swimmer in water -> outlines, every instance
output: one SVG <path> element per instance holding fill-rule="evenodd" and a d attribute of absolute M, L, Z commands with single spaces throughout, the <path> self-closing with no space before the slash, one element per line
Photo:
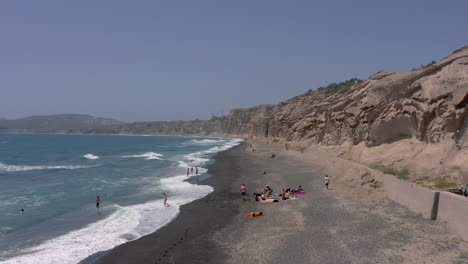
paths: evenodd
<path fill-rule="evenodd" d="M 170 205 L 167 203 L 167 195 L 164 191 L 163 193 L 164 199 L 164 206 L 167 207 Z"/>
<path fill-rule="evenodd" d="M 99 196 L 97 196 L 96 201 L 96 208 L 98 209 L 100 205 L 102 202 L 102 201 Z"/>

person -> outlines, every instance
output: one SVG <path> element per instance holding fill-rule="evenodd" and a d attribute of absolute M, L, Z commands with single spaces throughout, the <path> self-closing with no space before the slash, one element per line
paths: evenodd
<path fill-rule="evenodd" d="M 245 184 L 242 184 L 240 188 L 241 194 L 243 198 L 244 201 L 248 200 L 246 198 L 246 188 Z"/>
<path fill-rule="evenodd" d="M 193 166 L 192 168 L 191 166 L 191 174 L 193 174 L 194 170 Z"/>
<path fill-rule="evenodd" d="M 262 211 L 258 211 L 260 212 L 252 212 L 246 215 L 246 217 L 256 217 L 263 216 L 263 215 Z"/>
<path fill-rule="evenodd" d="M 196 170 L 196 175 L 198 175 L 198 167 L 194 168 L 196 169 L 195 172 Z"/>
<path fill-rule="evenodd" d="M 257 174 L 258 175 L 266 175 L 267 173 L 268 172 L 264 171 Z"/>
<path fill-rule="evenodd" d="M 170 205 L 167 203 L 167 195 L 164 191 L 163 193 L 164 199 L 164 206 L 167 207 Z"/>
<path fill-rule="evenodd" d="M 255 192 L 254 197 L 255 201 L 257 202 L 261 201 L 261 197 L 260 194 L 256 193 Z"/>
<path fill-rule="evenodd" d="M 187 168 L 187 177 L 189 177 L 190 172 L 190 168 Z"/>
<path fill-rule="evenodd" d="M 23 215 L 25 213 L 24 209 L 21 209 L 19 213 L 21 215 Z"/>
<path fill-rule="evenodd" d="M 330 179 L 328 175 L 325 175 L 324 182 L 327 189 L 328 189 L 330 183 Z"/>
<path fill-rule="evenodd" d="M 99 196 L 97 196 L 96 201 L 96 208 L 100 208 L 99 207 L 102 202 L 102 201 Z"/>
<path fill-rule="evenodd" d="M 292 192 L 303 192 L 303 189 L 301 185 L 300 184 L 298 188 L 294 188 L 293 187 Z"/>

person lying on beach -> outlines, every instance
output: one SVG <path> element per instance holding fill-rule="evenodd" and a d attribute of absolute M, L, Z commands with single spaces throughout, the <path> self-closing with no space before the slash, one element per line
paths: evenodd
<path fill-rule="evenodd" d="M 254 199 L 256 202 L 261 202 L 259 201 L 266 200 L 261 196 L 264 194 L 258 193 L 254 193 L 253 195 Z"/>
<path fill-rule="evenodd" d="M 263 214 L 260 210 L 260 212 L 252 212 L 244 216 L 245 217 L 258 217 L 263 216 Z"/>
<path fill-rule="evenodd" d="M 277 157 L 276 154 L 272 153 L 271 158 L 276 158 Z"/>
<path fill-rule="evenodd" d="M 282 197 L 282 200 L 287 200 L 291 198 L 291 196 L 290 192 L 285 192 Z"/>
<path fill-rule="evenodd" d="M 300 184 L 298 188 L 294 188 L 293 187 L 292 192 L 303 192 L 304 191 L 301 185 Z"/>
<path fill-rule="evenodd" d="M 266 175 L 267 173 L 268 172 L 264 171 L 257 174 L 258 175 Z"/>

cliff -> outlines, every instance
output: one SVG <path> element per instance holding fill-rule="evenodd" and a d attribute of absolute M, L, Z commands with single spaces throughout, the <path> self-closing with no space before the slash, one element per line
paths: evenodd
<path fill-rule="evenodd" d="M 362 163 L 409 168 L 416 175 L 436 175 L 455 174 L 459 178 L 468 172 L 468 165 L 462 165 L 468 156 L 468 136 L 466 119 L 468 96 L 468 46 L 456 51 L 439 62 L 409 71 L 396 72 L 390 71 L 380 71 L 364 81 L 356 81 L 338 89 L 322 89 L 308 92 L 276 105 L 262 105 L 249 108 L 233 110 L 226 116 L 205 120 L 166 122 L 145 122 L 113 125 L 80 131 L 86 133 L 143 134 L 217 136 L 239 136 L 285 142 L 290 147 L 303 150 L 308 147 L 319 146 Z"/>
<path fill-rule="evenodd" d="M 83 129 L 91 129 L 96 127 L 114 124 L 118 124 L 123 123 L 113 119 L 94 117 L 89 115 L 73 114 L 61 114 L 59 115 L 33 116 L 12 120 L 0 119 L 0 133 L 68 133 Z"/>
<path fill-rule="evenodd" d="M 336 91 L 324 89 L 308 92 L 276 105 L 262 105 L 249 108 L 233 110 L 226 116 L 205 120 L 162 122 L 142 122 L 112 125 L 82 131 L 89 133 L 173 134 L 188 135 L 232 135 L 250 137 L 276 138 L 287 141 L 304 141 L 329 145 L 337 145 L 349 140 L 354 144 L 365 142 L 367 146 L 375 146 L 405 138 L 414 138 L 429 143 L 436 143 L 448 137 L 464 141 L 466 128 L 464 120 L 467 111 L 468 91 L 468 47 L 464 47 L 439 62 L 421 69 L 401 72 L 381 71 L 375 74 L 365 81 L 358 81 L 354 84 Z"/>

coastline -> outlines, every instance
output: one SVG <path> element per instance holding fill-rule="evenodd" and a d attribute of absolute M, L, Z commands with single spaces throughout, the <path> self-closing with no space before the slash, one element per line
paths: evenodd
<path fill-rule="evenodd" d="M 215 162 L 208 166 L 210 177 L 202 182 L 214 187 L 214 191 L 203 198 L 182 206 L 176 219 L 156 232 L 115 248 L 92 263 L 245 263 L 265 264 L 284 263 L 293 260 L 297 263 L 468 263 L 468 244 L 449 234 L 445 226 L 426 219 L 393 202 L 386 202 L 378 206 L 354 200 L 343 199 L 342 189 L 335 184 L 333 176 L 330 190 L 324 189 L 322 168 L 297 158 L 299 154 L 282 151 L 283 146 L 250 140 L 235 147 L 217 154 L 213 157 Z M 251 201 L 243 202 L 238 189 L 244 182 L 247 186 L 248 194 L 267 185 L 275 190 L 302 185 L 307 193 L 297 200 L 274 203 L 260 203 Z M 254 211 L 263 211 L 264 217 L 255 219 L 246 219 L 241 216 Z M 356 192 L 361 191 L 361 199 L 367 199 L 368 194 L 365 189 L 356 188 Z M 248 149 L 250 143 L 258 150 L 253 152 Z M 279 155 L 276 159 L 270 157 L 272 152 Z M 268 171 L 268 175 L 257 175 L 264 170 Z"/>
<path fill-rule="evenodd" d="M 202 263 L 222 263 L 227 257 L 220 251 L 212 251 L 217 246 L 207 236 L 217 230 L 228 225 L 232 218 L 239 213 L 238 207 L 243 202 L 239 199 L 239 195 L 231 190 L 232 183 L 236 180 L 237 174 L 240 169 L 241 150 L 247 146 L 245 141 L 230 149 L 217 153 L 213 158 L 214 162 L 207 167 L 209 176 L 204 179 L 200 179 L 200 183 L 214 187 L 213 192 L 202 198 L 181 206 L 179 215 L 170 223 L 153 233 L 118 246 L 108 252 L 99 252 L 80 262 L 81 264 L 90 263 L 167 263 Z M 197 255 L 196 261 L 192 258 Z M 168 202 L 170 203 L 170 196 Z"/>

